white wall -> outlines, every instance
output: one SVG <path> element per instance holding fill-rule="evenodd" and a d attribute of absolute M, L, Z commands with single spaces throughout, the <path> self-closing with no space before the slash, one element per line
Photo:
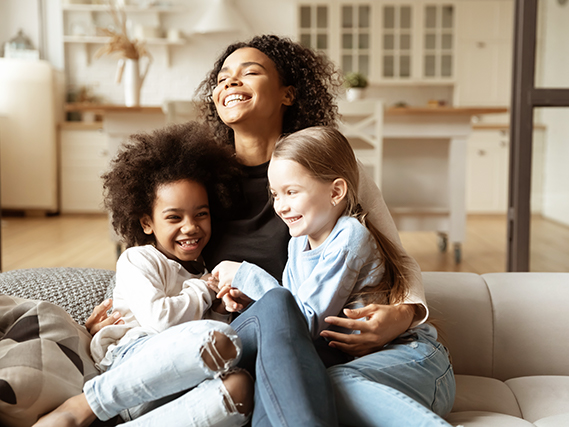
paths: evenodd
<path fill-rule="evenodd" d="M 173 46 L 169 48 L 161 46 L 148 46 L 149 50 L 154 58 L 148 75 L 142 87 L 141 98 L 141 105 L 159 105 L 166 99 L 190 99 L 198 85 L 213 65 L 214 61 L 225 47 L 233 41 L 244 40 L 255 34 L 270 33 L 293 37 L 296 30 L 296 3 L 289 0 L 234 0 L 234 5 L 240 12 L 251 28 L 251 32 L 238 34 L 191 35 L 192 29 L 198 22 L 209 2 L 201 0 L 179 0 L 188 7 L 188 13 L 178 14 L 162 14 L 163 27 L 179 28 L 184 34 L 189 34 L 187 43 L 183 46 Z M 98 59 L 93 58 L 94 53 L 100 45 L 86 49 L 83 44 L 66 44 L 66 69 L 67 83 L 73 87 L 86 86 L 92 89 L 93 94 L 103 97 L 104 102 L 120 104 L 124 102 L 123 88 L 115 83 L 115 76 L 117 65 L 117 58 L 113 56 L 105 56 Z M 170 65 L 167 64 L 167 49 L 170 49 Z"/>
<path fill-rule="evenodd" d="M 544 162 L 543 215 L 553 220 L 569 225 L 569 170 L 567 166 L 569 162 L 569 108 L 540 108 L 541 121 L 547 127 Z M 569 25 L 569 3 L 562 6 L 555 0 L 543 0 L 544 4 L 540 10 L 541 50 L 538 55 L 542 58 L 538 64 L 539 69 L 537 73 L 540 79 L 536 84 L 540 87 L 548 87 L 569 88 Z"/>

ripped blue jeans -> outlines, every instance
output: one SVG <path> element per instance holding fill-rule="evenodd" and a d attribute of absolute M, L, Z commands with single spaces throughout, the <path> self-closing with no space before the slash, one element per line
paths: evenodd
<path fill-rule="evenodd" d="M 133 342 L 113 349 L 113 363 L 107 371 L 87 382 L 84 387 L 84 392 L 91 409 L 100 420 L 110 419 L 120 413 L 126 419 L 135 419 L 127 423 L 133 426 L 217 426 L 221 427 L 244 425 L 250 418 L 238 412 L 222 381 L 222 376 L 235 366 L 240 359 L 242 348 L 240 339 L 230 325 L 210 320 L 197 320 L 172 327 L 156 335 L 142 337 Z M 214 360 L 220 358 L 214 346 L 214 330 L 228 336 L 235 346 L 238 355 L 233 359 L 219 365 L 218 369 L 212 370 L 203 361 L 202 354 L 207 351 Z"/>

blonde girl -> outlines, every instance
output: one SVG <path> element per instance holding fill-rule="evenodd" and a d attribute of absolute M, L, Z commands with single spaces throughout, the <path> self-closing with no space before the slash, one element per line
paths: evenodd
<path fill-rule="evenodd" d="M 324 320 L 329 316 L 338 316 L 349 303 L 371 304 L 398 304 L 404 302 L 409 287 L 402 270 L 405 263 L 393 244 L 370 222 L 358 201 L 359 168 L 353 151 L 345 137 L 338 130 L 328 127 L 311 127 L 283 137 L 277 142 L 268 170 L 269 183 L 275 211 L 288 227 L 292 238 L 289 244 L 289 257 L 283 275 L 283 286 L 291 291 L 305 317 L 320 354 L 327 366 L 351 359 L 338 351 L 332 359 L 319 337 L 321 332 L 330 326 Z M 239 310 L 248 302 L 247 297 L 257 301 L 269 290 L 280 287 L 279 282 L 259 267 L 247 262 L 239 263 L 224 261 L 213 270 L 213 276 L 220 280 L 218 297 L 224 298 L 228 309 Z"/>

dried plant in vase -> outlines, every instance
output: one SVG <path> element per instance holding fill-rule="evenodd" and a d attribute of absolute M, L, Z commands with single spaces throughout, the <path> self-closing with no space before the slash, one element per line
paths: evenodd
<path fill-rule="evenodd" d="M 109 12 L 111 15 L 116 29 L 108 28 L 98 28 L 97 30 L 99 35 L 106 36 L 111 39 L 95 53 L 95 57 L 99 58 L 104 55 L 115 54 L 119 54 L 119 60 L 116 80 L 119 84 L 123 79 L 123 73 L 125 76 L 125 104 L 128 106 L 135 106 L 139 105 L 140 97 L 140 90 L 148 71 L 149 67 L 152 62 L 152 57 L 145 47 L 145 43 L 136 39 L 130 39 L 128 35 L 126 14 L 124 7 L 117 5 L 116 1 L 109 2 Z M 144 70 L 140 75 L 139 68 L 139 60 L 146 56 L 149 59 Z"/>

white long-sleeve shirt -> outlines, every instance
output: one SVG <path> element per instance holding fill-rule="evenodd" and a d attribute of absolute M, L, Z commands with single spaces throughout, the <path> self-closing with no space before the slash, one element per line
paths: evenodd
<path fill-rule="evenodd" d="M 172 326 L 193 320 L 198 320 L 205 317 L 228 322 L 230 316 L 224 316 L 209 310 L 215 295 L 207 286 L 201 275 L 191 274 L 177 262 L 169 259 L 154 247 L 150 245 L 129 248 L 122 254 L 117 262 L 116 284 L 113 294 L 113 309 L 121 313 L 124 324 L 107 326 L 95 335 L 91 343 L 91 352 L 95 361 L 103 370 L 109 367 L 112 360 L 104 356 L 116 346 L 124 344 L 145 335 L 154 335 Z"/>

